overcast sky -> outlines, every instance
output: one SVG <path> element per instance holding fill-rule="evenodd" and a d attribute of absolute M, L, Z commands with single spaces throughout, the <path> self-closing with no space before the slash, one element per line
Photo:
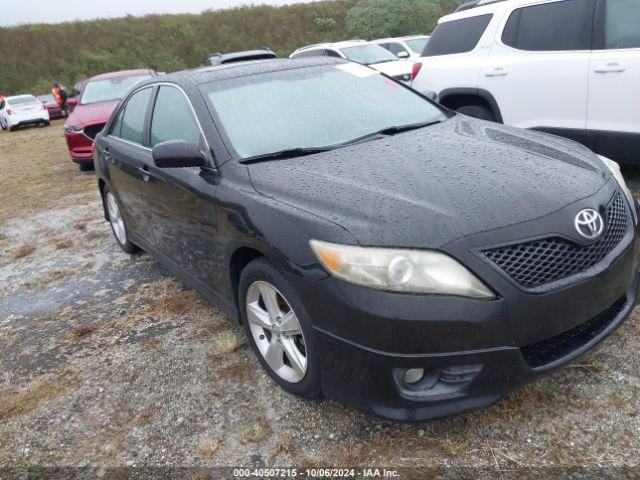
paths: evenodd
<path fill-rule="evenodd" d="M 265 4 L 278 5 L 308 2 L 312 0 L 164 0 L 0 0 L 0 26 L 7 26 L 30 23 L 55 23 L 76 20 L 87 20 L 97 18 L 109 18 L 125 16 L 130 14 L 138 16 L 153 13 L 198 13 L 207 9 L 220 9 L 251 4 Z"/>

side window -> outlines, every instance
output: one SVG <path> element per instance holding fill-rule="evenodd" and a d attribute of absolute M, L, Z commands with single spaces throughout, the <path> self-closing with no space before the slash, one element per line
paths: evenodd
<path fill-rule="evenodd" d="M 310 50 L 301 52 L 295 55 L 295 58 L 312 57 L 322 56 L 325 55 L 324 50 L 316 49 L 312 50 Z"/>
<path fill-rule="evenodd" d="M 159 143 L 170 140 L 184 140 L 199 145 L 200 143 L 201 132 L 189 103 L 184 94 L 177 88 L 166 86 L 161 86 L 155 104 L 151 126 L 151 145 L 152 147 Z"/>
<path fill-rule="evenodd" d="M 327 57 L 338 58 L 342 58 L 339 54 L 333 50 L 327 50 L 326 49 L 325 54 Z"/>
<path fill-rule="evenodd" d="M 135 143 L 142 144 L 142 138 L 149 99 L 150 100 L 151 88 L 147 88 L 136 93 L 130 97 L 124 109 L 124 113 L 122 117 L 122 122 L 120 136 L 121 138 Z"/>
<path fill-rule="evenodd" d="M 640 2 L 637 0 L 607 0 L 604 15 L 604 49 L 617 49 L 640 48 Z"/>
<path fill-rule="evenodd" d="M 512 12 L 503 32 L 502 41 L 507 45 L 524 51 L 557 51 L 590 50 L 591 46 L 594 5 L 594 0 L 565 0 L 522 8 Z"/>
<path fill-rule="evenodd" d="M 490 22 L 493 16 L 492 14 L 486 14 L 447 22 L 439 24 L 428 42 L 423 54 L 424 57 L 463 53 L 471 51 L 475 48 Z"/>
<path fill-rule="evenodd" d="M 395 43 L 389 43 L 387 49 L 397 56 L 399 53 L 403 52 L 408 53 L 405 48 L 403 48 L 401 44 Z"/>
<path fill-rule="evenodd" d="M 120 137 L 121 133 L 122 121 L 124 114 L 125 108 L 123 107 L 119 112 L 111 127 L 110 134 L 117 137 Z"/>

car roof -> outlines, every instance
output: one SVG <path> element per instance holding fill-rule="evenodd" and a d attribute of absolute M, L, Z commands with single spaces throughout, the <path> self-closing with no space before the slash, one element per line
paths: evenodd
<path fill-rule="evenodd" d="M 235 52 L 223 54 L 221 53 L 212 53 L 206 58 L 210 65 L 215 65 L 227 63 L 266 59 L 274 59 L 278 57 L 273 51 L 267 48 L 266 48 L 252 50 Z"/>
<path fill-rule="evenodd" d="M 31 97 L 35 99 L 35 96 L 34 96 L 30 94 L 21 94 L 17 95 L 9 96 L 5 97 L 5 101 L 9 101 L 10 102 L 12 100 L 19 99 L 17 98 Z"/>
<path fill-rule="evenodd" d="M 438 24 L 462 18 L 467 18 L 509 9 L 520 6 L 526 6 L 532 4 L 532 0 L 481 0 L 479 1 L 475 0 L 462 5 L 457 11 L 451 14 L 444 16 L 438 20 Z"/>
<path fill-rule="evenodd" d="M 125 70 L 105 73 L 94 76 L 86 80 L 86 82 L 114 78 L 124 77 L 149 74 L 153 75 L 154 71 L 150 69 L 137 69 L 133 70 Z"/>
<path fill-rule="evenodd" d="M 430 36 L 428 35 L 409 35 L 411 36 L 391 37 L 373 40 L 371 43 L 376 43 L 374 44 L 389 42 L 393 42 L 409 40 L 413 39 L 430 38 Z"/>
<path fill-rule="evenodd" d="M 355 40 L 349 40 L 337 42 L 329 43 L 322 43 L 310 45 L 297 49 L 294 53 L 308 50 L 312 50 L 326 48 L 339 49 L 368 44 L 367 40 L 361 40 L 357 39 Z"/>
<path fill-rule="evenodd" d="M 181 84 L 186 83 L 200 85 L 229 79 L 282 71 L 293 71 L 302 68 L 343 64 L 349 62 L 340 58 L 324 57 L 305 57 L 293 59 L 274 59 L 244 62 L 231 63 L 176 72 L 163 75 L 140 83 L 137 87 L 160 82 L 165 82 Z"/>

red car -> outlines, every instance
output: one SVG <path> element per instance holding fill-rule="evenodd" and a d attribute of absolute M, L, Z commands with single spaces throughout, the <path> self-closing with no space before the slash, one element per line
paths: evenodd
<path fill-rule="evenodd" d="M 131 88 L 141 81 L 156 75 L 155 71 L 148 69 L 113 72 L 99 75 L 87 80 L 77 104 L 65 123 L 64 129 L 67 142 L 72 160 L 79 165 L 81 171 L 93 169 L 93 142 L 95 137 L 102 129 L 122 97 L 124 97 Z"/>
<path fill-rule="evenodd" d="M 40 95 L 36 98 L 47 108 L 51 120 L 62 118 L 63 116 L 62 110 L 55 100 L 53 94 L 48 94 L 44 95 Z"/>

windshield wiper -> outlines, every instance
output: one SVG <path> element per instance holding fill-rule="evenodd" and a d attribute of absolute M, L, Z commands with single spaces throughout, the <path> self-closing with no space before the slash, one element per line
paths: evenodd
<path fill-rule="evenodd" d="M 240 163 L 252 163 L 267 160 L 295 158 L 325 152 L 350 146 L 367 141 L 408 131 L 423 128 L 434 124 L 441 123 L 442 120 L 432 120 L 425 122 L 396 126 L 387 127 L 378 131 L 344 142 L 339 143 L 322 147 L 298 147 L 280 150 L 275 152 L 248 157 L 240 160 Z"/>
<path fill-rule="evenodd" d="M 334 147 L 296 147 L 294 148 L 286 149 L 275 152 L 248 157 L 239 161 L 242 163 L 250 163 L 264 160 L 292 158 L 305 156 L 332 150 Z"/>
<path fill-rule="evenodd" d="M 377 134 L 391 136 L 400 133 L 418 129 L 422 128 L 442 122 L 442 120 L 430 120 L 430 121 L 404 125 L 394 126 L 388 127 L 377 132 Z"/>

